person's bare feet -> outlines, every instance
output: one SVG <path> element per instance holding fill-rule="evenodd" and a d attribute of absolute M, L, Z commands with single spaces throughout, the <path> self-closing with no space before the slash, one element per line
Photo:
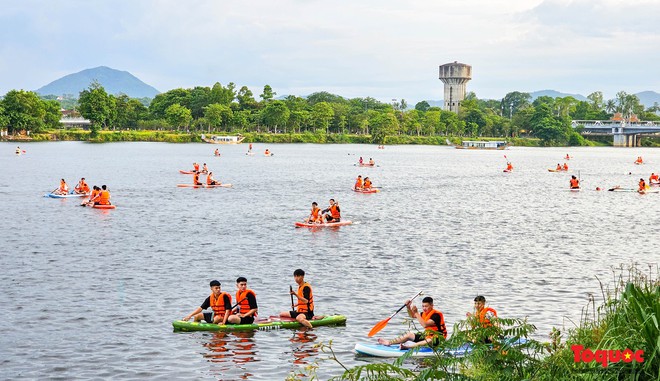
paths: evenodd
<path fill-rule="evenodd" d="M 379 344 L 387 346 L 391 345 L 391 342 L 388 340 L 381 338 L 379 338 L 378 341 Z"/>

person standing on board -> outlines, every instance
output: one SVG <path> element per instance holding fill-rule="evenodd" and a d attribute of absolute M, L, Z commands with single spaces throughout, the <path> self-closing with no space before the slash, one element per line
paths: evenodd
<path fill-rule="evenodd" d="M 296 319 L 297 322 L 308 328 L 313 328 L 312 324 L 308 321 L 313 319 L 314 315 L 314 309 L 313 294 L 311 285 L 304 280 L 305 272 L 301 269 L 296 269 L 293 274 L 295 282 L 299 285 L 297 291 L 290 290 L 290 294 L 297 298 L 297 310 L 280 312 L 280 317 L 288 317 Z"/>
<path fill-rule="evenodd" d="M 354 188 L 356 190 L 361 190 L 363 186 L 362 176 L 360 175 L 358 175 L 358 176 L 355 183 Z"/>
<path fill-rule="evenodd" d="M 580 189 L 579 180 L 575 177 L 577 176 L 573 175 L 572 176 L 570 180 L 570 189 Z"/>
<path fill-rule="evenodd" d="M 339 205 L 337 202 L 336 204 L 334 199 L 330 199 L 329 202 L 330 203 L 329 207 L 323 210 L 324 217 L 327 222 L 340 222 L 341 218 Z"/>
<path fill-rule="evenodd" d="M 110 198 L 111 198 L 109 190 L 108 190 L 106 185 L 102 185 L 101 189 L 99 195 L 98 193 L 97 201 L 95 201 L 94 205 L 111 205 Z"/>
<path fill-rule="evenodd" d="M 359 157 L 359 164 L 362 165 L 363 163 L 363 158 L 361 157 Z"/>
<path fill-rule="evenodd" d="M 216 280 L 210 281 L 211 295 L 205 299 L 201 306 L 196 309 L 181 320 L 188 321 L 193 316 L 195 322 L 199 322 L 203 320 L 209 323 L 225 325 L 231 313 L 231 296 L 229 293 L 221 291 L 221 283 Z M 208 309 L 209 307 L 213 310 L 209 312 L 201 312 L 204 310 Z"/>
<path fill-rule="evenodd" d="M 252 143 L 249 143 L 249 145 L 248 152 L 252 152 Z"/>
<path fill-rule="evenodd" d="M 236 282 L 237 286 L 236 299 L 237 309 L 238 311 L 230 315 L 226 321 L 230 324 L 252 324 L 257 316 L 258 308 L 256 297 L 256 293 L 252 290 L 247 288 L 247 279 L 244 277 L 239 277 Z"/>
<path fill-rule="evenodd" d="M 497 314 L 496 310 L 490 307 L 485 307 L 486 301 L 485 297 L 481 295 L 474 298 L 474 307 L 475 313 L 473 314 L 467 313 L 466 316 L 475 318 L 473 326 L 487 328 L 493 325 L 492 319 L 497 318 Z M 492 343 L 492 338 L 486 338 L 485 343 Z"/>
<path fill-rule="evenodd" d="M 322 223 L 323 221 L 320 209 L 318 206 L 317 202 L 313 202 L 312 204 L 312 208 L 310 214 L 306 220 L 304 221 L 309 224 L 314 223 Z"/>
<path fill-rule="evenodd" d="M 21 154 L 21 150 L 19 146 L 17 146 L 16 151 L 15 150 L 16 155 L 20 155 Z"/>
<path fill-rule="evenodd" d="M 381 338 L 377 339 L 379 344 L 388 346 L 396 344 L 400 344 L 402 349 L 412 348 L 422 346 L 434 346 L 438 344 L 440 339 L 438 335 L 442 335 L 446 340 L 447 332 L 443 314 L 434 308 L 433 299 L 430 297 L 425 297 L 422 301 L 422 312 L 420 313 L 415 305 L 409 299 L 405 303 L 409 316 L 416 319 L 424 329 L 424 333 L 417 333 L 410 331 L 392 340 L 388 340 Z M 414 344 L 407 344 L 408 341 L 412 341 Z"/>

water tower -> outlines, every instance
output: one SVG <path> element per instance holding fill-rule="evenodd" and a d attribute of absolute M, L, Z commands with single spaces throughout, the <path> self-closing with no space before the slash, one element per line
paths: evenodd
<path fill-rule="evenodd" d="M 472 66 L 455 61 L 452 63 L 444 64 L 439 67 L 439 78 L 444 84 L 444 109 L 457 113 L 458 113 L 461 101 L 465 99 L 467 82 L 471 79 L 471 67 Z"/>

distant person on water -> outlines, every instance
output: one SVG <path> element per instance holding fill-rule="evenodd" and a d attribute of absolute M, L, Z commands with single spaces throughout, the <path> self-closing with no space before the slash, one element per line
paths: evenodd
<path fill-rule="evenodd" d="M 338 202 L 337 204 L 334 199 L 330 199 L 329 202 L 330 203 L 329 207 L 323 210 L 324 217 L 327 222 L 340 222 L 341 218 L 340 210 Z"/>
<path fill-rule="evenodd" d="M 509 172 L 513 171 L 513 167 L 511 162 L 507 162 L 507 166 L 506 171 L 510 171 Z"/>
<path fill-rule="evenodd" d="M 199 180 L 199 172 L 195 171 L 193 174 L 193 185 L 203 185 Z"/>
<path fill-rule="evenodd" d="M 54 193 L 60 195 L 65 195 L 69 193 L 69 188 L 65 180 L 61 178 L 60 185 L 56 190 Z"/>
<path fill-rule="evenodd" d="M 365 177 L 363 187 L 364 190 L 370 190 L 372 187 L 372 183 L 369 177 Z"/>
<path fill-rule="evenodd" d="M 635 164 L 642 164 L 643 162 L 643 160 L 641 156 L 638 156 L 635 162 Z"/>
<path fill-rule="evenodd" d="M 109 190 L 108 190 L 106 185 L 102 185 L 96 201 L 95 200 L 94 205 L 111 205 L 110 199 L 111 197 Z"/>
<path fill-rule="evenodd" d="M 649 178 L 649 184 L 656 184 L 660 183 L 660 176 L 652 172 Z"/>
<path fill-rule="evenodd" d="M 248 152 L 252 152 L 252 143 L 249 143 L 249 145 Z"/>
<path fill-rule="evenodd" d="M 270 149 L 266 149 L 265 151 L 265 155 L 268 156 L 272 155 L 271 154 L 269 150 Z"/>
<path fill-rule="evenodd" d="M 206 163 L 204 163 L 202 169 L 202 173 L 206 174 L 207 172 L 208 174 L 208 168 Z"/>
<path fill-rule="evenodd" d="M 642 178 L 641 177 L 638 184 L 639 187 L 638 191 L 641 192 L 646 192 L 647 188 L 647 185 L 644 179 Z"/>
<path fill-rule="evenodd" d="M 369 165 L 373 166 L 374 164 L 375 166 L 375 161 L 371 158 L 369 160 Z"/>
<path fill-rule="evenodd" d="M 86 194 L 90 192 L 90 189 L 88 185 L 85 180 L 85 178 L 81 178 L 81 179 L 74 189 L 74 192 L 78 194 Z"/>
<path fill-rule="evenodd" d="M 379 344 L 388 346 L 396 344 L 400 344 L 402 349 L 412 348 L 422 346 L 436 346 L 439 342 L 441 334 L 446 340 L 447 332 L 443 314 L 434 308 L 433 299 L 430 297 L 425 297 L 422 301 L 422 312 L 418 311 L 417 307 L 408 300 L 405 303 L 409 316 L 417 320 L 424 329 L 424 333 L 417 333 L 410 331 L 392 340 L 388 340 L 381 338 L 377 339 Z M 410 340 L 414 344 L 407 344 Z"/>
<path fill-rule="evenodd" d="M 206 184 L 209 185 L 220 185 L 220 183 L 213 178 L 213 172 L 209 172 L 206 179 Z"/>
<path fill-rule="evenodd" d="M 214 156 L 220 156 L 219 150 L 217 149 L 215 149 L 214 154 Z"/>
<path fill-rule="evenodd" d="M 181 320 L 188 321 L 193 316 L 195 322 L 199 322 L 203 320 L 209 323 L 225 325 L 231 313 L 231 305 L 232 301 L 231 296 L 229 293 L 221 291 L 221 283 L 216 280 L 210 281 L 211 295 L 205 299 L 201 306 L 196 309 Z M 202 312 L 210 307 L 212 311 L 208 312 Z"/>
<path fill-rule="evenodd" d="M 293 306 L 295 310 L 281 312 L 279 317 L 288 317 L 296 319 L 297 322 L 308 328 L 313 328 L 309 320 L 312 320 L 314 316 L 314 307 L 313 294 L 311 285 L 304 280 L 305 274 L 304 270 L 300 269 L 296 269 L 293 274 L 295 282 L 299 285 L 297 291 L 290 290 L 290 294 L 297 298 L 297 303 Z"/>
<path fill-rule="evenodd" d="M 193 171 L 198 173 L 199 171 L 200 166 L 199 165 L 198 163 L 194 162 L 193 165 Z"/>
<path fill-rule="evenodd" d="M 497 314 L 496 310 L 490 307 L 485 307 L 486 301 L 485 297 L 481 295 L 474 298 L 474 314 L 467 313 L 467 317 L 472 317 L 476 318 L 472 322 L 474 327 L 482 327 L 487 328 L 493 325 L 492 318 L 497 318 Z M 492 343 L 492 338 L 487 338 L 485 343 Z"/>
<path fill-rule="evenodd" d="M 304 221 L 307 223 L 322 223 L 323 221 L 322 215 L 319 207 L 318 206 L 317 202 L 313 202 L 310 214 L 306 220 Z"/>
<path fill-rule="evenodd" d="M 564 163 L 562 168 L 564 171 L 568 171 L 569 167 L 568 167 L 567 163 Z"/>
<path fill-rule="evenodd" d="M 361 157 L 359 157 L 359 164 L 363 164 L 363 158 Z"/>
<path fill-rule="evenodd" d="M 572 176 L 570 180 L 570 189 L 580 189 L 579 180 L 575 177 L 577 176 L 573 175 Z"/>
<path fill-rule="evenodd" d="M 363 176 L 359 175 L 358 176 L 355 183 L 354 188 L 354 189 L 359 190 L 361 190 L 363 186 L 363 182 L 362 177 Z"/>
<path fill-rule="evenodd" d="M 19 146 L 18 145 L 15 152 L 18 156 L 19 155 L 21 154 L 21 150 Z"/>
<path fill-rule="evenodd" d="M 562 167 L 558 162 L 556 169 L 556 171 L 562 171 Z"/>
<path fill-rule="evenodd" d="M 237 287 L 236 298 L 236 308 L 228 318 L 227 321 L 230 324 L 252 324 L 257 316 L 258 308 L 256 297 L 256 293 L 252 290 L 247 288 L 247 279 L 244 277 L 238 277 L 236 283 Z"/>

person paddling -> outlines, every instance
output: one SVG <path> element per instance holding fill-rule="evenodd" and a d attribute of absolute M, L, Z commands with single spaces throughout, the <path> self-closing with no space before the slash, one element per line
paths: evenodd
<path fill-rule="evenodd" d="M 335 200 L 330 198 L 329 203 L 330 203 L 329 207 L 323 210 L 324 217 L 327 222 L 340 222 L 341 218 L 339 204 L 335 202 Z"/>
<path fill-rule="evenodd" d="M 561 164 L 558 163 L 556 169 L 556 171 L 562 171 L 562 167 Z"/>
<path fill-rule="evenodd" d="M 639 187 L 638 192 L 641 193 L 645 193 L 647 189 L 647 185 L 644 179 L 642 178 L 640 178 L 638 185 Z"/>
<path fill-rule="evenodd" d="M 279 317 L 288 317 L 296 319 L 297 322 L 306 327 L 311 329 L 313 327 L 309 320 L 312 320 L 314 316 L 314 307 L 313 294 L 311 285 L 304 280 L 305 274 L 304 270 L 300 269 L 296 269 L 293 274 L 295 282 L 298 284 L 298 288 L 295 292 L 291 289 L 290 294 L 298 299 L 295 306 L 293 304 L 292 307 L 297 307 L 295 310 L 281 312 Z"/>
<path fill-rule="evenodd" d="M 361 190 L 363 187 L 363 182 L 362 177 L 363 176 L 359 175 L 358 176 L 355 183 L 354 188 L 356 190 Z"/>
<path fill-rule="evenodd" d="M 507 161 L 507 166 L 506 171 L 509 172 L 513 171 L 513 167 L 511 162 Z"/>
<path fill-rule="evenodd" d="M 249 145 L 248 152 L 252 152 L 252 143 L 249 143 Z"/>
<path fill-rule="evenodd" d="M 247 279 L 244 277 L 238 277 L 236 283 L 237 287 L 236 298 L 236 312 L 232 311 L 232 314 L 228 317 L 227 322 L 230 324 L 252 324 L 257 316 L 258 308 L 256 297 L 256 293 L 252 290 L 247 288 Z"/>
<path fill-rule="evenodd" d="M 56 191 L 52 193 L 60 195 L 65 195 L 69 193 L 69 188 L 65 180 L 61 178 L 60 185 L 56 190 Z"/>
<path fill-rule="evenodd" d="M 91 193 L 88 200 L 80 204 L 83 206 L 90 206 L 94 205 L 94 202 L 97 201 L 101 190 L 102 189 L 97 186 L 93 186 Z"/>
<path fill-rule="evenodd" d="M 306 220 L 304 221 L 309 224 L 314 223 L 322 223 L 323 221 L 320 209 L 318 206 L 317 202 L 313 202 L 310 214 Z"/>
<path fill-rule="evenodd" d="M 78 194 L 88 194 L 90 191 L 90 189 L 88 185 L 85 180 L 85 178 L 81 178 L 81 179 L 74 189 L 74 192 Z"/>
<path fill-rule="evenodd" d="M 220 185 L 220 182 L 216 181 L 213 177 L 213 172 L 209 172 L 206 179 L 206 185 Z"/>
<path fill-rule="evenodd" d="M 420 313 L 415 305 L 409 299 L 405 303 L 409 316 L 417 320 L 424 329 L 424 333 L 417 333 L 410 331 L 394 339 L 390 340 L 379 338 L 377 343 L 388 346 L 396 344 L 400 344 L 402 349 L 412 348 L 422 346 L 436 346 L 439 342 L 441 334 L 446 340 L 447 332 L 443 314 L 434 308 L 434 302 L 432 297 L 425 297 L 422 301 L 422 312 Z M 408 345 L 409 340 L 414 343 Z"/>
<path fill-rule="evenodd" d="M 569 167 L 568 167 L 567 163 L 564 163 L 562 168 L 564 172 L 565 171 L 568 171 Z"/>
<path fill-rule="evenodd" d="M 95 200 L 94 205 L 111 205 L 110 199 L 111 197 L 109 190 L 108 190 L 106 185 L 102 185 L 96 201 Z"/>
<path fill-rule="evenodd" d="M 649 178 L 649 184 L 652 185 L 656 184 L 660 184 L 660 177 L 658 174 L 652 173 L 651 174 Z"/>
<path fill-rule="evenodd" d="M 221 287 L 221 283 L 216 280 L 210 281 L 211 295 L 205 299 L 201 306 L 196 309 L 190 314 L 185 316 L 182 320 L 187 321 L 194 317 L 194 322 L 199 322 L 203 320 L 209 323 L 225 325 L 231 313 L 231 295 L 226 292 L 222 292 Z M 208 312 L 202 312 L 210 307 L 212 311 Z"/>
<path fill-rule="evenodd" d="M 197 173 L 199 172 L 199 169 L 200 167 L 198 163 L 194 162 L 193 165 L 193 171 Z"/>
<path fill-rule="evenodd" d="M 270 149 L 266 149 L 264 154 L 266 155 L 264 156 L 270 156 L 271 154 L 269 150 Z"/>
<path fill-rule="evenodd" d="M 365 177 L 363 187 L 364 190 L 371 190 L 372 187 L 372 183 L 369 177 Z"/>
<path fill-rule="evenodd" d="M 570 157 L 568 153 L 567 153 L 565 157 L 566 160 L 570 160 Z"/>
<path fill-rule="evenodd" d="M 21 151 L 20 146 L 17 146 L 16 151 L 15 150 L 16 155 L 20 155 L 21 153 Z"/>
<path fill-rule="evenodd" d="M 577 176 L 573 175 L 572 176 L 570 180 L 570 189 L 580 189 L 579 180 L 575 177 Z"/>
<path fill-rule="evenodd" d="M 219 150 L 216 148 L 214 152 L 214 156 L 220 156 Z"/>
<path fill-rule="evenodd" d="M 193 174 L 193 185 L 203 185 L 199 180 L 199 172 L 197 171 L 196 170 Z"/>
<path fill-rule="evenodd" d="M 209 172 L 208 169 L 206 162 L 205 164 L 204 162 L 201 173 L 206 174 Z"/>
<path fill-rule="evenodd" d="M 480 327 L 487 328 L 493 326 L 492 320 L 497 317 L 497 311 L 490 307 L 485 307 L 486 301 L 485 296 L 479 295 L 474 298 L 474 314 L 467 313 L 466 316 L 475 318 L 471 321 L 473 328 Z M 493 338 L 489 337 L 484 339 L 485 343 L 492 343 L 492 339 Z"/>

